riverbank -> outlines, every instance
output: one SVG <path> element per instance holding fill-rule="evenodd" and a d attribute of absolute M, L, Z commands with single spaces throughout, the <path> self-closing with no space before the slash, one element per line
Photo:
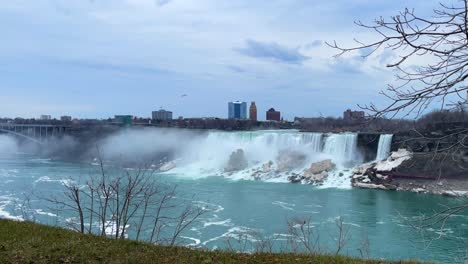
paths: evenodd
<path fill-rule="evenodd" d="M 265 253 L 257 254 L 242 254 L 219 251 L 194 250 L 182 247 L 172 247 L 158 246 L 134 241 L 109 239 L 90 235 L 83 235 L 69 230 L 41 225 L 28 222 L 20 222 L 5 220 L 0 220 L 0 263 L 152 263 L 156 262 L 161 263 L 409 263 L 419 263 L 414 261 L 390 262 L 379 260 L 367 260 L 338 256 L 316 255 L 276 254 Z"/>
<path fill-rule="evenodd" d="M 444 177 L 443 174 L 436 176 L 433 174 L 419 174 L 405 172 L 410 163 L 413 168 L 417 164 L 423 162 L 432 162 L 429 160 L 424 161 L 420 159 L 422 157 L 415 158 L 413 153 L 404 149 L 400 149 L 391 153 L 390 157 L 386 160 L 364 164 L 356 168 L 353 173 L 352 182 L 352 187 L 375 189 L 401 191 L 449 196 L 454 197 L 468 197 L 468 180 L 464 177 Z"/>

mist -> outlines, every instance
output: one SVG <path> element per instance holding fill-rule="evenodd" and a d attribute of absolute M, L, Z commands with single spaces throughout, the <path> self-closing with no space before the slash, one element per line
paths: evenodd
<path fill-rule="evenodd" d="M 8 156 L 16 154 L 19 152 L 18 142 L 13 137 L 6 135 L 0 135 L 0 156 Z"/>

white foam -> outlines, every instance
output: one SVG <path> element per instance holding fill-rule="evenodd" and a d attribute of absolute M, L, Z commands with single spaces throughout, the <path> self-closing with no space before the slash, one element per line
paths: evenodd
<path fill-rule="evenodd" d="M 200 239 L 189 237 L 183 236 L 179 236 L 182 238 L 187 239 L 193 241 L 193 243 L 188 244 L 185 246 L 191 247 L 195 247 L 199 245 L 200 245 L 201 241 Z"/>
<path fill-rule="evenodd" d="M 10 196 L 0 196 L 0 218 L 8 219 L 18 221 L 24 221 L 24 220 L 21 216 L 17 216 L 13 215 L 9 212 L 6 210 L 6 206 L 10 205 L 15 199 Z"/>
<path fill-rule="evenodd" d="M 273 205 L 277 205 L 284 209 L 288 210 L 292 210 L 293 212 L 295 205 L 295 204 L 288 203 L 280 201 L 276 201 L 272 202 Z"/>
<path fill-rule="evenodd" d="M 201 209 L 209 211 L 213 213 L 217 213 L 223 211 L 224 209 L 225 208 L 220 205 L 203 201 L 193 201 L 193 204 L 197 205 L 201 207 Z"/>
<path fill-rule="evenodd" d="M 226 232 L 219 236 L 214 237 L 203 242 L 202 245 L 205 246 L 209 243 L 225 238 L 238 238 L 241 236 L 243 237 L 241 238 L 254 242 L 258 241 L 249 233 L 253 232 L 257 229 L 247 228 L 249 227 L 238 226 L 240 227 L 235 227 L 231 228 Z"/>
<path fill-rule="evenodd" d="M 46 212 L 41 209 L 37 209 L 35 210 L 36 214 L 49 216 L 52 217 L 57 217 L 57 215 L 49 212 Z"/>
<path fill-rule="evenodd" d="M 211 226 L 232 226 L 231 219 L 227 219 L 225 220 L 217 221 L 205 222 L 203 223 L 203 227 L 205 228 Z"/>
<path fill-rule="evenodd" d="M 328 177 L 325 180 L 322 185 L 317 188 L 319 188 L 324 189 L 331 188 L 348 189 L 352 189 L 351 178 L 353 174 L 351 170 L 345 169 L 341 168 L 343 169 L 337 169 L 329 173 Z"/>

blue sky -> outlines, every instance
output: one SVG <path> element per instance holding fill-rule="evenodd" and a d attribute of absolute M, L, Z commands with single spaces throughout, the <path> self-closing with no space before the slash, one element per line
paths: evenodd
<path fill-rule="evenodd" d="M 393 73 L 384 66 L 397 55 L 390 53 L 379 53 L 364 61 L 356 53 L 338 59 L 332 58 L 336 51 L 327 47 L 323 42 L 335 40 L 346 46 L 353 45 L 353 38 L 371 40 L 376 36 L 353 25 L 354 20 L 370 21 L 379 16 L 391 16 L 406 7 L 414 7 L 419 14 L 428 14 L 438 1 L 428 0 L 411 1 L 395 0 L 332 0 L 328 1 L 306 0 L 111 0 L 11 0 L 0 2 L 0 92 L 0 117 L 37 117 L 42 114 L 67 115 L 83 118 L 104 118 L 119 114 L 131 114 L 148 118 L 152 110 L 163 108 L 172 110 L 175 116 L 195 117 L 208 116 L 227 117 L 227 102 L 232 100 L 255 101 L 263 119 L 263 112 L 272 107 L 279 109 L 288 120 L 296 116 L 338 116 L 347 108 L 357 108 L 357 104 L 373 103 L 384 105 L 386 100 L 377 93 L 393 80 Z"/>

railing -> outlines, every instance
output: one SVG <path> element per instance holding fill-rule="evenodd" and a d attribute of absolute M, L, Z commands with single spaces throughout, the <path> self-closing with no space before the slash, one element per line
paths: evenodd
<path fill-rule="evenodd" d="M 57 125 L 43 124 L 24 124 L 4 123 L 0 123 L 0 132 L 6 133 L 23 138 L 27 139 L 36 143 L 42 144 L 43 142 L 47 140 L 51 137 L 63 135 L 66 130 L 68 126 Z"/>

